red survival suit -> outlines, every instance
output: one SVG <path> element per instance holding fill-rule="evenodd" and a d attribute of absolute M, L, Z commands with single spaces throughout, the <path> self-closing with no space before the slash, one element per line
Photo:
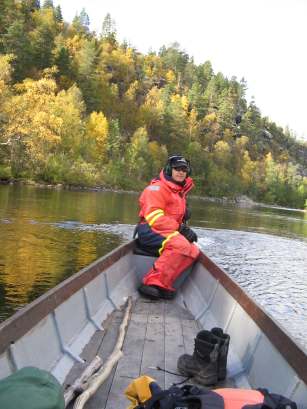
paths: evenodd
<path fill-rule="evenodd" d="M 186 210 L 186 195 L 194 186 L 192 179 L 188 176 L 183 185 L 176 184 L 172 180 L 167 178 L 162 170 L 158 178 L 152 180 L 149 186 L 146 187 L 142 193 L 139 200 L 140 206 L 140 222 L 137 228 L 139 243 L 144 247 L 158 250 L 159 257 L 156 261 L 153 266 L 143 279 L 144 285 L 156 285 L 168 290 L 175 290 L 172 286 L 177 277 L 187 268 L 192 264 L 199 254 L 199 249 L 195 244 L 191 243 L 182 235 L 178 231 L 180 226 L 183 221 Z"/>

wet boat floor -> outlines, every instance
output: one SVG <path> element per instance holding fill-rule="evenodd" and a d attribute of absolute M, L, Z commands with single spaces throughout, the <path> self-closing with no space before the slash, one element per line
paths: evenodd
<path fill-rule="evenodd" d="M 126 409 L 130 403 L 123 393 L 127 386 L 136 378 L 142 375 L 147 375 L 155 379 L 162 388 L 168 388 L 174 383 L 185 381 L 185 377 L 174 375 L 156 368 L 158 367 L 177 374 L 177 358 L 184 353 L 192 354 L 194 346 L 194 339 L 197 333 L 201 328 L 189 311 L 183 308 L 173 301 L 150 301 L 141 298 L 134 302 L 130 319 L 123 347 L 123 356 L 104 383 L 85 405 L 85 409 Z M 88 345 L 84 349 L 81 356 L 88 364 L 97 354 L 105 361 L 112 352 L 117 340 L 119 327 L 123 318 L 124 310 L 113 312 L 103 324 L 104 331 L 96 331 Z M 86 365 L 76 363 L 66 378 L 64 386 L 71 384 L 84 370 Z M 225 382 L 219 383 L 217 387 L 234 387 L 234 382 L 230 379 Z M 192 378 L 186 383 L 193 383 Z M 67 407 L 72 408 L 73 403 Z"/>

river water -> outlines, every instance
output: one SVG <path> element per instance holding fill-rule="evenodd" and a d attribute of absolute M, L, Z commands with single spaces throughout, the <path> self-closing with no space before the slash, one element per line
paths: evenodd
<path fill-rule="evenodd" d="M 132 193 L 74 191 L 45 189 L 28 186 L 0 186 L 0 322 L 43 293 L 93 261 L 132 237 L 134 226 L 137 220 L 137 195 Z M 203 251 L 223 268 L 307 350 L 307 213 L 293 210 L 261 207 L 245 208 L 211 203 L 192 197 L 190 204 L 192 215 L 191 224 L 199 236 L 198 244 Z"/>

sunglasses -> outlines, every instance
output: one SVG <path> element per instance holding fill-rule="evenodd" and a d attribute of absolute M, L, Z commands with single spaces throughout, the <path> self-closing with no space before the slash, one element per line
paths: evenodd
<path fill-rule="evenodd" d="M 186 166 L 180 166 L 179 167 L 175 167 L 173 168 L 177 171 L 187 172 L 188 170 Z"/>

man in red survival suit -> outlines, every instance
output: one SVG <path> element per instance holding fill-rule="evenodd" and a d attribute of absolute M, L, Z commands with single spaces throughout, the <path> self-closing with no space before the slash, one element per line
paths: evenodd
<path fill-rule="evenodd" d="M 197 241 L 197 234 L 185 224 L 188 212 L 186 201 L 187 194 L 194 187 L 193 180 L 189 176 L 191 172 L 190 162 L 181 155 L 174 155 L 169 157 L 166 165 L 158 177 L 152 180 L 142 193 L 139 199 L 140 209 L 139 215 L 140 221 L 136 229 L 138 236 L 138 244 L 140 248 L 158 257 L 153 266 L 144 277 L 141 285 L 138 290 L 143 296 L 153 299 L 173 299 L 176 293 L 173 284 L 177 277 L 192 264 L 199 254 L 199 249 L 193 242 Z"/>

